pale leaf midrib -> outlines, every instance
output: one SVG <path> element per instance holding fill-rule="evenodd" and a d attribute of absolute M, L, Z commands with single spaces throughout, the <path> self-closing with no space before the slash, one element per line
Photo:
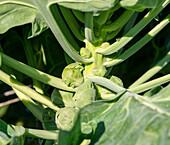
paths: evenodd
<path fill-rule="evenodd" d="M 134 98 L 135 99 L 147 107 L 160 114 L 164 114 L 168 116 L 170 116 L 170 112 L 168 112 L 162 109 L 151 102 L 146 98 L 143 97 L 138 95 L 135 95 Z M 143 100 L 140 100 L 141 99 Z"/>
<path fill-rule="evenodd" d="M 21 2 L 15 1 L 3 1 L 5 2 L 0 2 L 0 5 L 7 4 L 15 4 L 22 5 L 28 7 L 30 7 L 36 9 L 36 7 L 35 6 L 28 3 Z"/>

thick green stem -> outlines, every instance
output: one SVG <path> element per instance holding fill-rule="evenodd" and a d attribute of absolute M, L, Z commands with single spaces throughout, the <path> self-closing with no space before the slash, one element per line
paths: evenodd
<path fill-rule="evenodd" d="M 86 12 L 85 15 L 85 37 L 89 42 L 94 43 L 97 41 L 94 34 L 93 27 L 93 12 Z"/>
<path fill-rule="evenodd" d="M 119 50 L 123 47 L 137 35 L 151 20 L 156 16 L 168 5 L 170 1 L 168 0 L 167 0 L 163 3 L 160 3 L 156 8 L 152 10 L 139 22 L 127 33 L 118 41 L 114 43 L 105 49 L 100 49 L 96 50 L 96 52 L 106 55 L 108 55 L 118 51 Z"/>
<path fill-rule="evenodd" d="M 13 59 L 6 55 L 0 52 L 1 56 L 2 54 L 3 63 L 12 68 L 29 76 L 44 83 L 60 89 L 68 91 L 74 91 L 74 89 L 67 87 L 62 80 L 62 79 L 55 77 L 40 71 L 27 65 L 15 60 L 16 59 Z"/>
<path fill-rule="evenodd" d="M 93 44 L 86 40 L 86 48 L 88 48 L 89 49 L 91 53 L 93 58 L 94 58 L 94 62 L 92 63 L 86 64 L 85 66 L 84 77 L 89 74 L 91 74 L 92 69 L 95 67 L 103 65 L 103 56 L 100 54 L 95 53 L 95 50 L 99 48 L 99 46 L 95 47 Z"/>
<path fill-rule="evenodd" d="M 84 41 L 85 38 L 81 35 L 80 30 L 80 25 L 79 24 L 72 13 L 70 9 L 60 6 L 59 7 L 68 25 L 73 33 L 76 37 L 78 39 L 81 41 Z"/>
<path fill-rule="evenodd" d="M 114 31 L 120 28 L 126 24 L 129 19 L 130 19 L 134 12 L 135 11 L 130 10 L 126 10 L 120 17 L 111 24 L 109 25 L 107 25 L 103 27 L 103 31 L 108 31 L 106 32 Z"/>
<path fill-rule="evenodd" d="M 43 139 L 56 140 L 58 139 L 59 130 L 52 130 L 48 131 L 50 130 L 46 130 L 32 129 L 27 129 L 26 127 L 25 133 L 26 137 L 41 138 Z"/>
<path fill-rule="evenodd" d="M 136 81 L 128 88 L 132 88 L 137 86 L 147 81 L 148 80 L 157 73 L 163 68 L 170 62 L 170 52 L 168 52 L 168 54 L 163 58 L 153 67 L 149 70 Z"/>
<path fill-rule="evenodd" d="M 49 98 L 44 95 L 38 93 L 32 89 L 24 85 L 12 77 L 8 75 L 2 71 L 0 69 L 0 80 L 1 80 L 5 83 L 21 92 L 27 96 L 28 96 L 37 101 L 47 106 L 52 109 L 56 110 L 60 109 L 52 103 L 50 99 L 51 98 Z"/>
<path fill-rule="evenodd" d="M 157 86 L 161 85 L 170 81 L 170 74 L 166 75 L 162 77 L 158 78 L 148 82 L 132 88 L 128 89 L 128 90 L 133 92 L 136 93 L 140 93 L 148 90 Z"/>
<path fill-rule="evenodd" d="M 107 67 L 113 66 L 118 64 L 122 62 L 127 59 L 135 53 L 140 49 L 151 40 L 155 36 L 169 23 L 170 19 L 170 15 L 168 15 L 167 18 L 166 18 L 162 21 L 156 26 L 147 34 L 141 39 L 127 50 L 118 57 L 115 59 L 109 62 L 105 62 L 104 65 Z"/>

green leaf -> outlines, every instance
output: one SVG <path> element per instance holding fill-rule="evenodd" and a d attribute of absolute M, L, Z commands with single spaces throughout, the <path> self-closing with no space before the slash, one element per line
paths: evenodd
<path fill-rule="evenodd" d="M 12 127 L 4 122 L 5 121 L 0 120 L 0 131 L 4 132 L 6 134 L 10 133 L 14 133 L 14 131 Z"/>
<path fill-rule="evenodd" d="M 101 88 L 101 98 L 105 100 L 105 99 L 109 99 L 114 98 L 114 95 L 116 98 L 116 93 L 112 91 L 111 91 L 108 89 L 104 87 L 99 86 L 97 87 Z M 110 80 L 116 84 L 122 87 L 123 87 L 123 83 L 121 79 L 117 77 L 112 75 L 111 77 L 110 75 Z"/>
<path fill-rule="evenodd" d="M 86 80 L 84 83 L 77 88 L 76 93 L 79 94 L 83 92 L 84 90 L 88 90 L 89 89 L 94 88 L 94 87 L 93 83 L 89 80 Z"/>
<path fill-rule="evenodd" d="M 50 4 L 51 3 L 58 3 L 58 4 L 68 8 L 79 10 L 84 12 L 95 11 L 100 11 L 107 10 L 112 7 L 116 4 L 117 0 L 48 0 Z"/>
<path fill-rule="evenodd" d="M 90 104 L 95 101 L 96 97 L 95 99 L 96 95 L 96 90 L 94 88 L 93 83 L 89 80 L 88 80 L 85 82 L 76 89 L 76 92 L 73 98 L 75 106 L 79 108 L 83 108 L 85 106 Z"/>
<path fill-rule="evenodd" d="M 24 145 L 25 137 L 25 128 L 24 128 L 21 126 L 13 127 L 7 124 L 1 120 L 0 121 L 0 143 L 1 143 L 3 144 L 1 145 L 5 145 L 2 143 L 8 143 L 11 145 L 15 145 L 19 144 L 20 145 Z"/>
<path fill-rule="evenodd" d="M 167 102 L 168 99 L 169 101 L 170 95 L 168 92 L 170 88 L 170 85 L 160 91 L 157 95 L 153 96 L 153 100 L 143 97 L 133 93 L 127 92 L 115 103 L 111 101 L 102 101 L 94 103 L 85 107 L 80 110 L 80 117 L 74 127 L 72 131 L 68 132 L 71 137 L 71 133 L 78 133 L 70 140 L 76 140 L 75 145 L 83 141 L 82 137 L 79 140 L 76 136 L 83 136 L 84 133 L 83 130 L 84 125 L 88 126 L 92 128 L 92 133 L 88 134 L 88 138 L 92 140 L 90 144 L 101 145 L 115 144 L 120 145 L 126 144 L 127 145 L 142 145 L 149 144 L 156 145 L 161 144 L 168 145 L 170 140 L 169 136 L 170 124 L 170 101 Z M 63 142 L 63 144 L 72 144 L 69 142 Z M 81 124 L 81 129 L 77 127 Z M 159 104 L 164 104 L 164 105 L 157 105 Z M 84 140 L 86 137 L 84 135 Z M 62 144 L 60 141 L 59 144 Z M 166 109 L 164 102 L 166 105 Z"/>
<path fill-rule="evenodd" d="M 21 126 L 18 126 L 14 127 L 14 129 L 15 133 L 10 134 L 12 137 L 12 141 L 11 139 L 10 145 L 15 145 L 19 144 L 20 145 L 24 145 L 25 139 L 25 128 Z"/>
<path fill-rule="evenodd" d="M 31 23 L 32 27 L 32 28 L 29 33 L 29 38 L 39 35 L 42 32 L 48 28 L 47 24 L 46 23 L 41 15 L 37 9 L 36 9 L 31 0 L 0 0 L 0 34 L 4 33 L 10 29 L 11 28 L 16 26 L 20 26 L 26 24 Z"/>
<path fill-rule="evenodd" d="M 68 106 L 73 107 L 74 107 L 74 104 L 72 99 L 73 95 L 73 93 L 59 90 L 58 89 L 54 89 L 53 93 L 52 91 L 51 99 L 53 103 L 60 107 Z"/>
<path fill-rule="evenodd" d="M 122 80 L 116 76 L 113 76 L 113 74 L 110 78 L 110 80 L 122 87 L 124 86 Z"/>
<path fill-rule="evenodd" d="M 161 89 L 158 93 L 151 97 L 151 101 L 156 105 L 163 109 L 164 110 L 168 111 L 169 113 L 170 111 L 170 92 L 169 94 L 170 88 L 170 83 L 168 86 L 163 89 Z"/>
<path fill-rule="evenodd" d="M 97 84 L 106 88 L 114 92 L 118 93 L 126 90 L 126 89 L 120 86 L 112 81 L 108 79 L 103 77 L 95 76 L 88 75 L 87 78 L 96 84 Z"/>
<path fill-rule="evenodd" d="M 75 106 L 79 108 L 81 108 L 92 103 L 93 102 L 94 102 L 96 94 L 96 93 L 95 89 L 91 89 L 93 88 L 85 90 L 78 94 L 75 94 L 74 98 L 73 96 L 74 103 L 75 101 Z"/>
<path fill-rule="evenodd" d="M 7 145 L 8 144 L 10 139 L 5 133 L 0 131 L 0 144 L 5 145 Z"/>
<path fill-rule="evenodd" d="M 10 105 L 5 105 L 7 106 L 0 107 L 0 118 L 1 118 L 7 113 L 9 106 Z"/>
<path fill-rule="evenodd" d="M 123 7 L 129 9 L 137 11 L 142 11 L 146 8 L 152 8 L 156 7 L 157 4 L 159 0 L 120 0 L 119 4 Z"/>
<path fill-rule="evenodd" d="M 15 134 L 11 134 L 11 136 L 23 136 L 25 132 L 25 129 L 21 126 L 16 126 L 15 128 L 14 126 Z"/>

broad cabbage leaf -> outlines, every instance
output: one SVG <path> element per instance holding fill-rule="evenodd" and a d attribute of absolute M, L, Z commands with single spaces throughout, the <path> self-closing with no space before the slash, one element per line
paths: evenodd
<path fill-rule="evenodd" d="M 35 7 L 31 0 L 0 0 L 0 34 L 2 34 L 9 30 L 11 28 L 16 26 L 20 26 L 26 24 L 31 23 L 32 27 L 28 35 L 29 38 L 39 35 L 42 32 L 48 28 L 48 27 L 44 19 L 40 13 Z"/>
<path fill-rule="evenodd" d="M 54 3 L 58 3 L 58 4 L 68 8 L 79 10 L 84 12 L 95 11 L 101 11 L 110 9 L 112 7 L 116 4 L 117 0 L 48 0 L 49 4 Z"/>
<path fill-rule="evenodd" d="M 121 96 L 120 94 L 120 99 L 116 103 L 113 101 L 102 101 L 94 103 L 83 108 L 80 111 L 78 119 L 72 131 L 68 132 L 60 131 L 59 138 L 59 144 L 66 145 L 72 144 L 77 145 L 81 143 L 85 139 L 90 140 L 90 144 L 101 145 L 106 145 L 110 144 L 123 145 L 123 144 L 130 145 L 143 145 L 147 144 L 158 145 L 160 144 L 169 145 L 170 139 L 170 95 L 169 91 L 170 89 L 170 85 L 169 85 L 160 91 L 155 95 L 149 98 L 138 95 L 133 93 L 127 92 Z M 73 135 L 74 132 L 77 135 Z"/>
<path fill-rule="evenodd" d="M 142 11 L 146 8 L 153 8 L 158 4 L 158 0 L 120 0 L 119 4 L 123 7 L 129 9 L 137 11 Z"/>

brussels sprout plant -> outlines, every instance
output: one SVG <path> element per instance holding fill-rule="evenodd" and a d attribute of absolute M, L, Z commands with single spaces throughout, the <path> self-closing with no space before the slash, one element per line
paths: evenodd
<path fill-rule="evenodd" d="M 38 129 L 28 128 L 24 126 L 19 126 L 0 120 L 0 144 L 21 145 L 30 144 L 29 139 L 38 138 L 37 144 L 46 145 L 118 145 L 137 145 L 148 144 L 157 145 L 161 144 L 165 145 L 169 145 L 170 139 L 170 72 L 169 68 L 170 54 L 170 48 L 168 35 L 170 16 L 168 9 L 169 0 L 59 0 L 0 0 L 0 87 L 6 84 L 10 86 L 17 96 L 42 126 Z M 2 87 L 1 92 L 4 91 Z"/>

